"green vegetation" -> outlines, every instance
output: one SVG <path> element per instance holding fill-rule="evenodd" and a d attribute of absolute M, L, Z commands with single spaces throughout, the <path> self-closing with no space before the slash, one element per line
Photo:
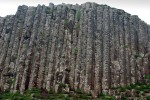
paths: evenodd
<path fill-rule="evenodd" d="M 78 51 L 78 48 L 75 48 L 74 50 L 74 54 L 77 55 Z"/>
<path fill-rule="evenodd" d="M 145 79 L 150 79 L 150 75 L 145 75 Z"/>
<path fill-rule="evenodd" d="M 134 98 L 138 98 L 138 100 L 143 100 L 143 97 L 148 99 L 149 97 L 150 90 L 150 86 L 149 83 L 142 82 L 144 83 L 139 83 L 131 84 L 127 86 L 121 87 L 122 86 L 118 87 L 114 87 L 110 89 L 114 90 L 118 90 L 117 91 L 116 95 L 122 96 L 120 97 L 124 100 L 129 100 L 130 97 L 130 100 L 134 100 Z M 148 74 L 147 76 L 146 74 L 145 79 L 149 79 L 150 78 Z M 104 97 L 107 95 L 105 94 L 100 94 Z"/>
<path fill-rule="evenodd" d="M 45 11 L 46 14 L 51 14 L 52 12 L 50 8 L 48 6 Z"/>
<path fill-rule="evenodd" d="M 123 48 L 128 48 L 128 45 L 124 45 Z"/>
<path fill-rule="evenodd" d="M 82 11 L 78 10 L 76 16 L 76 18 L 78 22 L 76 25 L 75 29 L 76 27 L 76 31 L 77 29 L 79 32 L 80 28 L 80 21 L 79 23 L 81 16 L 81 12 Z"/>
<path fill-rule="evenodd" d="M 50 94 L 55 94 L 55 90 L 52 88 L 47 92 Z"/>
<path fill-rule="evenodd" d="M 64 26 L 67 27 L 68 27 L 69 22 L 68 19 L 65 19 L 64 22 Z"/>
<path fill-rule="evenodd" d="M 76 93 L 83 94 L 85 92 L 83 90 L 78 88 L 76 91 Z"/>
<path fill-rule="evenodd" d="M 138 54 L 134 54 L 134 56 L 136 59 L 139 58 L 144 58 L 146 55 L 142 53 Z"/>
<path fill-rule="evenodd" d="M 60 87 L 62 88 L 66 88 L 66 84 L 62 83 L 60 83 Z"/>
<path fill-rule="evenodd" d="M 80 28 L 80 23 L 77 23 L 76 28 L 78 31 Z"/>
<path fill-rule="evenodd" d="M 30 90 L 26 90 L 24 94 L 23 95 L 19 92 L 13 93 L 7 92 L 3 93 L 0 95 L 0 99 L 4 100 L 8 99 L 13 100 L 29 100 L 33 97 L 32 96 L 35 98 L 41 98 L 41 90 L 36 88 L 34 88 Z"/>
<path fill-rule="evenodd" d="M 79 88 L 76 90 L 72 89 L 70 92 L 70 93 L 63 92 L 63 91 L 59 93 L 55 93 L 55 90 L 52 88 L 48 91 L 41 89 L 35 88 L 31 88 L 33 89 L 27 90 L 22 94 L 18 92 L 14 93 L 7 92 L 3 93 L 0 94 L 0 100 L 7 100 L 5 99 L 14 100 L 30 100 L 34 99 L 35 100 L 39 99 L 46 100 L 55 100 L 59 99 L 64 100 L 92 100 L 92 95 L 88 93 L 85 93 L 85 91 Z M 118 87 L 113 87 L 110 89 L 116 91 L 115 94 L 111 94 L 111 95 L 107 93 L 103 93 L 99 94 L 96 100 L 114 100 L 118 99 L 115 97 L 117 96 L 121 97 L 121 100 L 134 100 L 134 98 L 138 98 L 138 100 L 142 100 L 143 98 L 143 97 L 148 100 L 150 100 L 150 94 L 149 96 L 150 90 L 150 85 L 146 83 L 138 83 L 134 84 L 131 84 L 127 86 L 123 87 L 122 86 Z M 61 82 L 60 87 L 62 89 L 67 87 L 66 84 L 62 83 Z M 146 79 L 150 79 L 150 76 L 148 75 L 145 76 Z"/>
<path fill-rule="evenodd" d="M 136 59 L 141 57 L 140 56 L 139 54 L 138 54 L 134 54 L 134 56 Z"/>
<path fill-rule="evenodd" d="M 150 100 L 150 96 L 149 97 L 148 95 L 147 100 Z"/>
<path fill-rule="evenodd" d="M 100 93 L 98 97 L 99 98 L 101 98 L 103 100 L 116 100 L 116 97 L 115 96 L 111 96 L 107 93 Z"/>
<path fill-rule="evenodd" d="M 77 21 L 79 21 L 81 17 L 81 11 L 78 10 L 76 15 Z"/>
<path fill-rule="evenodd" d="M 13 100 L 18 99 L 22 97 L 22 95 L 18 92 L 14 94 L 12 93 L 7 92 L 5 93 L 4 93 L 0 95 L 0 99 L 4 100 L 9 99 Z"/>

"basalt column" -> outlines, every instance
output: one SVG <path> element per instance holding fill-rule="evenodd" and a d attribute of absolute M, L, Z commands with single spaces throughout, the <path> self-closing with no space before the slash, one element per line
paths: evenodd
<path fill-rule="evenodd" d="M 134 15 L 131 15 L 122 10 L 110 7 L 106 5 L 101 5 L 94 3 L 88 3 L 90 2 L 79 5 L 64 4 L 56 5 L 50 3 L 49 6 L 39 5 L 37 7 L 19 6 L 15 15 L 11 15 L 4 17 L 0 17 L 0 92 L 7 91 L 15 92 L 19 90 L 22 94 L 26 90 L 36 87 L 48 91 L 52 89 L 58 92 L 62 92 L 62 85 L 65 85 L 66 90 L 75 90 L 80 89 L 88 93 L 96 94 L 97 95 L 102 92 L 108 92 L 110 88 L 120 86 L 125 86 L 132 83 L 133 84 L 137 82 L 144 82 L 144 76 L 150 73 L 150 26 Z"/>

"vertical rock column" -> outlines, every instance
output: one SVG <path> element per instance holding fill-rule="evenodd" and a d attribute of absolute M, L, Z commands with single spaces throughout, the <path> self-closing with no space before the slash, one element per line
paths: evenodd
<path fill-rule="evenodd" d="M 27 12 L 26 15 L 23 28 L 24 28 L 23 31 L 21 38 L 20 45 L 18 53 L 19 53 L 18 56 L 16 64 L 17 69 L 17 73 L 16 80 L 14 88 L 15 90 L 19 90 L 19 88 L 21 92 L 23 89 L 24 88 L 20 88 L 22 83 L 24 80 L 22 80 L 24 71 L 28 65 L 28 63 L 30 62 L 26 61 L 27 57 L 27 51 L 29 46 L 31 34 L 32 34 L 32 29 L 34 18 L 34 13 L 36 9 L 34 7 L 30 7 Z"/>
<path fill-rule="evenodd" d="M 9 90 L 11 81 L 10 73 L 9 75 L 8 71 L 10 70 L 8 64 L 5 63 L 8 51 L 9 51 L 9 47 L 10 41 L 12 34 L 13 27 L 14 23 L 15 16 L 7 16 L 5 20 L 5 23 L 3 27 L 3 30 L 1 31 L 2 33 L 1 32 L 0 45 L 1 49 L 0 50 L 0 73 L 1 71 L 0 76 L 0 86 L 1 90 L 5 91 Z"/>
<path fill-rule="evenodd" d="M 109 17 L 109 9 L 111 9 L 107 6 L 104 7 L 103 19 L 104 23 L 103 22 L 104 26 L 104 34 L 103 41 L 104 39 L 103 51 L 104 49 L 103 54 L 104 52 L 103 61 L 103 74 L 102 85 L 104 92 L 106 91 L 107 93 L 107 91 L 110 87 L 111 83 L 110 76 L 111 78 L 110 71 L 110 31 L 109 20 L 110 22 Z"/>
<path fill-rule="evenodd" d="M 95 88 L 96 92 L 102 92 L 102 83 L 103 69 L 103 22 L 104 24 L 103 19 L 103 7 L 99 6 L 97 8 L 97 31 L 95 35 L 96 39 L 95 40 L 95 50 L 96 48 L 95 55 Z"/>

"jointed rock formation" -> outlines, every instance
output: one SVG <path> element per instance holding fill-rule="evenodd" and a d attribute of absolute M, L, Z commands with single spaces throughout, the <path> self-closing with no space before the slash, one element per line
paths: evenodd
<path fill-rule="evenodd" d="M 0 91 L 10 91 L 14 92 L 18 91 L 23 92 L 28 89 L 35 87 L 44 89 L 48 91 L 53 88 L 58 92 L 60 84 L 65 84 L 70 89 L 82 89 L 87 92 L 91 92 L 97 94 L 103 91 L 106 92 L 112 87 L 123 86 L 137 82 L 144 82 L 143 78 L 145 74 L 150 74 L 150 26 L 143 22 L 136 16 L 132 16 L 122 10 L 117 9 L 104 5 L 99 5 L 95 3 L 87 3 L 80 5 L 63 4 L 55 5 L 50 3 L 49 6 L 39 5 L 37 7 L 19 6 L 16 14 L 0 18 Z"/>

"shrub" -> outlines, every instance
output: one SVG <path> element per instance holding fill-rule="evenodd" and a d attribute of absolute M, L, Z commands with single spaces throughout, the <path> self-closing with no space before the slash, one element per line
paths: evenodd
<path fill-rule="evenodd" d="M 136 90 L 136 93 L 139 94 L 140 92 L 140 90 Z"/>
<path fill-rule="evenodd" d="M 73 96 L 73 100 L 77 100 L 77 96 Z"/>
<path fill-rule="evenodd" d="M 51 88 L 48 93 L 51 94 L 55 94 L 55 92 L 54 88 Z"/>
<path fill-rule="evenodd" d="M 129 90 L 130 90 L 134 89 L 130 86 L 125 87 Z"/>
<path fill-rule="evenodd" d="M 119 90 L 121 92 L 125 92 L 126 88 L 125 90 L 125 87 L 120 87 Z"/>
<path fill-rule="evenodd" d="M 88 100 L 88 98 L 86 94 L 83 94 L 79 97 L 82 99 L 84 99 Z"/>
<path fill-rule="evenodd" d="M 146 93 L 149 93 L 149 90 L 147 89 L 142 90 Z"/>
<path fill-rule="evenodd" d="M 60 83 L 60 87 L 62 88 L 66 88 L 66 84 L 62 83 Z"/>
<path fill-rule="evenodd" d="M 50 100 L 57 100 L 59 98 L 56 96 L 50 96 Z"/>
<path fill-rule="evenodd" d="M 150 75 L 145 75 L 145 79 L 150 79 Z"/>
<path fill-rule="evenodd" d="M 41 90 L 35 87 L 33 88 L 25 91 L 27 92 L 24 93 L 28 94 L 37 93 L 41 93 Z"/>
<path fill-rule="evenodd" d="M 140 57 L 140 55 L 139 54 L 135 54 L 134 56 L 136 59 Z"/>
<path fill-rule="evenodd" d="M 82 94 L 85 92 L 83 90 L 78 88 L 76 91 L 77 93 Z"/>
<path fill-rule="evenodd" d="M 149 97 L 148 95 L 147 100 L 150 100 L 150 96 Z"/>
<path fill-rule="evenodd" d="M 133 90 L 136 86 L 135 84 L 131 84 L 130 86 Z"/>
<path fill-rule="evenodd" d="M 70 100 L 69 96 L 67 96 L 66 95 L 65 100 Z"/>
<path fill-rule="evenodd" d="M 125 96 L 121 96 L 121 100 L 127 100 L 129 99 Z"/>
<path fill-rule="evenodd" d="M 19 92 L 13 93 L 8 92 L 1 94 L 0 97 L 2 100 L 9 99 L 14 100 L 18 100 L 22 99 L 23 95 L 22 96 Z"/>
<path fill-rule="evenodd" d="M 61 94 L 57 97 L 63 99 L 64 100 L 65 99 L 65 95 L 63 94 Z"/>
<path fill-rule="evenodd" d="M 117 97 L 113 96 L 112 95 L 111 100 L 116 100 L 116 98 Z"/>
<path fill-rule="evenodd" d="M 141 88 L 138 84 L 135 88 L 137 90 L 141 90 Z"/>

